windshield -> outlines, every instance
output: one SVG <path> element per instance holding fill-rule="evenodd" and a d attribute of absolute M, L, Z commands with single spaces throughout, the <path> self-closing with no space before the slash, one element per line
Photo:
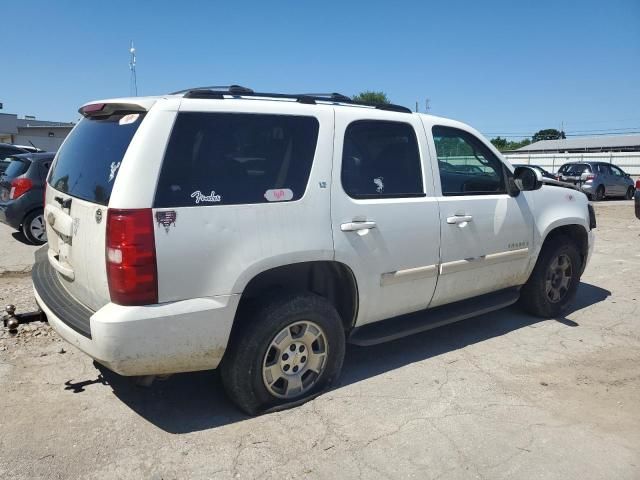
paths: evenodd
<path fill-rule="evenodd" d="M 107 205 L 124 155 L 133 137 L 144 117 L 142 113 L 119 114 L 108 117 L 90 118 L 82 119 L 65 141 L 52 168 L 49 183 L 53 188 L 78 198 L 103 205 Z"/>

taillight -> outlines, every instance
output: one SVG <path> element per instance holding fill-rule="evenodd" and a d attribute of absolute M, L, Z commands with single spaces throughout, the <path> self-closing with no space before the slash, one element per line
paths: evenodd
<path fill-rule="evenodd" d="M 30 179 L 26 178 L 17 178 L 12 180 L 11 184 L 10 197 L 9 195 L 10 200 L 16 199 L 27 192 L 33 187 L 33 183 Z"/>
<path fill-rule="evenodd" d="M 593 180 L 597 177 L 596 176 L 595 174 L 590 174 L 586 176 L 585 181 L 588 181 Z"/>
<path fill-rule="evenodd" d="M 640 190 L 640 179 L 636 180 L 635 186 L 636 190 Z"/>
<path fill-rule="evenodd" d="M 153 218 L 151 209 L 134 209 L 128 210 L 108 209 L 106 231 L 106 259 L 108 283 L 111 301 L 121 305 L 145 305 L 158 303 L 158 288 Z"/>

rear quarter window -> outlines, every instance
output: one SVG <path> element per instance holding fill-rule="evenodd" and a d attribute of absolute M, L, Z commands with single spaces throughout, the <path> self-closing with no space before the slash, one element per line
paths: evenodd
<path fill-rule="evenodd" d="M 104 117 L 82 119 L 65 141 L 51 170 L 49 184 L 55 189 L 81 199 L 107 206 L 123 157 L 144 116 L 143 112 L 134 114 L 120 114 Z"/>
<path fill-rule="evenodd" d="M 301 198 L 305 191 L 315 153 L 319 127 L 317 119 L 313 117 L 282 115 L 227 113 L 182 112 L 178 114 L 167 148 L 156 192 L 154 207 L 174 207 L 262 203 L 267 202 L 294 201 Z"/>

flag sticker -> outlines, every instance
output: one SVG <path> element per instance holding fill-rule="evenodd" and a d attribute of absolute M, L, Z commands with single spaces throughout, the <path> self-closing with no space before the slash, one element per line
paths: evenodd
<path fill-rule="evenodd" d="M 293 194 L 292 190 L 288 189 L 270 189 L 265 192 L 264 196 L 266 200 L 270 202 L 274 202 L 287 201 L 293 199 Z"/>

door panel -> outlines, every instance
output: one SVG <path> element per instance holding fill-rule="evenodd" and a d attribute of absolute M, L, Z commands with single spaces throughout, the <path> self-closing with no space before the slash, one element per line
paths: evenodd
<path fill-rule="evenodd" d="M 430 306 L 434 307 L 524 283 L 529 261 L 533 235 L 533 216 L 529 206 L 530 197 L 525 192 L 514 198 L 506 193 L 507 169 L 489 147 L 473 133 L 459 128 L 425 124 L 437 158 L 433 165 L 433 174 L 441 194 L 438 198 L 440 206 L 441 226 L 441 264 L 437 288 Z"/>
<path fill-rule="evenodd" d="M 396 115 L 367 109 L 344 109 L 336 119 L 332 188 L 332 216 L 335 258 L 351 268 L 357 280 L 359 296 L 359 310 L 357 324 L 361 325 L 404 313 L 416 311 L 427 307 L 435 289 L 438 271 L 440 234 L 438 204 L 433 195 L 433 184 L 429 171 L 426 177 L 418 168 L 421 156 L 424 162 L 428 162 L 428 150 L 422 128 L 416 116 L 397 113 L 397 125 L 389 125 Z M 358 129 L 362 124 L 353 122 L 366 121 L 380 121 L 375 125 L 367 124 L 366 128 Z M 415 153 L 408 163 L 406 148 Z M 412 170 L 412 162 L 416 162 L 416 171 Z"/>

